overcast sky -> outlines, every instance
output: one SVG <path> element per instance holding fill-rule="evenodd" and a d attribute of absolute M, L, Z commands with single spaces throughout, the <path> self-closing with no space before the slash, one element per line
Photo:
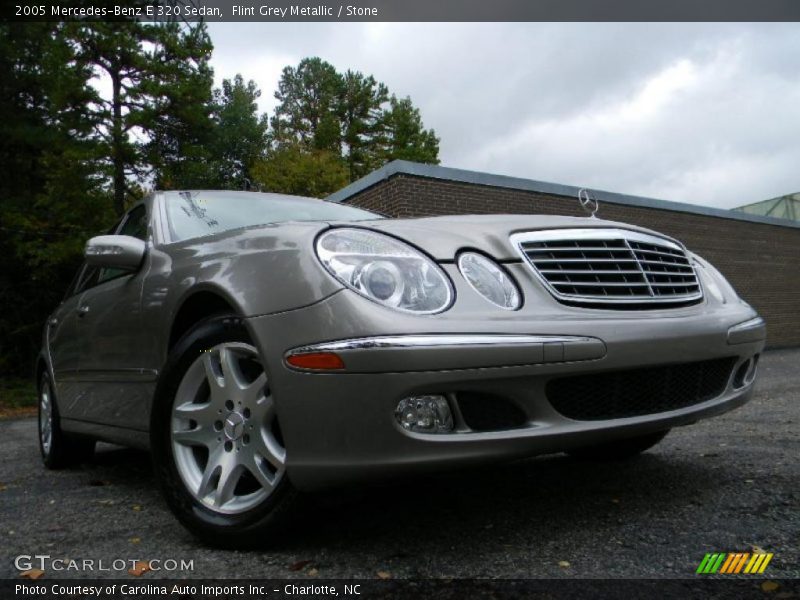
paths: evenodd
<path fill-rule="evenodd" d="M 260 109 L 271 112 L 275 104 L 273 94 L 282 68 L 307 56 L 320 56 L 341 70 L 349 68 L 373 75 L 399 96 L 409 95 L 420 109 L 426 126 L 434 128 L 441 139 L 441 165 L 727 208 L 800 191 L 800 24 L 493 24 L 217 23 L 208 25 L 215 48 L 213 63 L 217 82 L 238 73 L 257 82 L 262 91 Z"/>

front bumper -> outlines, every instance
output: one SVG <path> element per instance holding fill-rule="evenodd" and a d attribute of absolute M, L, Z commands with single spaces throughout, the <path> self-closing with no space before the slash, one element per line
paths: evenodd
<path fill-rule="evenodd" d="M 554 452 L 683 425 L 733 409 L 751 398 L 752 379 L 737 389 L 733 380 L 738 367 L 763 350 L 766 329 L 750 308 L 740 303 L 717 310 L 704 307 L 639 315 L 560 310 L 552 315 L 502 315 L 491 320 L 468 315 L 408 316 L 381 307 L 348 292 L 339 292 L 319 303 L 295 311 L 247 319 L 247 324 L 265 359 L 287 452 L 287 471 L 296 488 L 310 490 L 361 479 L 385 477 L 495 459 L 508 459 Z M 710 360 L 718 358 L 736 359 L 724 392 L 712 399 L 668 412 L 600 421 L 576 421 L 563 416 L 552 407 L 545 394 L 546 383 L 556 377 Z M 526 424 L 512 429 L 478 432 L 460 427 L 448 434 L 418 434 L 401 429 L 393 415 L 400 399 L 418 394 L 444 394 L 451 398 L 458 392 L 508 397 L 525 412 Z M 286 353 L 320 348 L 320 343 L 334 342 L 347 367 L 343 371 L 309 372 L 286 367 Z"/>

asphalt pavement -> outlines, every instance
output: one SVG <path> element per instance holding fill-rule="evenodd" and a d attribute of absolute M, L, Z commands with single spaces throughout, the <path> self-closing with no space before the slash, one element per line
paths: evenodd
<path fill-rule="evenodd" d="M 706 552 L 774 552 L 765 575 L 776 578 L 800 577 L 800 350 L 778 350 L 764 354 L 755 398 L 747 405 L 723 416 L 673 431 L 660 445 L 633 461 L 606 464 L 588 463 L 557 455 L 381 485 L 362 486 L 309 497 L 288 534 L 257 551 L 221 551 L 199 545 L 171 515 L 157 492 L 147 454 L 102 444 L 92 462 L 67 471 L 49 472 L 41 466 L 36 443 L 35 419 L 0 420 L 0 577 L 19 577 L 15 556 L 44 554 L 68 561 L 93 560 L 109 568 L 114 560 L 191 560 L 193 569 L 171 573 L 176 577 L 331 578 L 386 578 L 691 577 Z M 86 577 L 89 572 L 65 570 L 58 577 Z M 112 570 L 93 573 L 101 578 L 121 575 Z"/>

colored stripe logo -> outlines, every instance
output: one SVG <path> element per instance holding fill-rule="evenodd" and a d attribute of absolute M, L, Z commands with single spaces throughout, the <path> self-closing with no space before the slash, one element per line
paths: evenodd
<path fill-rule="evenodd" d="M 763 573 L 774 555 L 773 553 L 706 553 L 696 571 L 697 574 L 759 574 Z"/>

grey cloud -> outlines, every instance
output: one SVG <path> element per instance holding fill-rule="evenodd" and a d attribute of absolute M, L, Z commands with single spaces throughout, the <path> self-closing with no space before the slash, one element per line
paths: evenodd
<path fill-rule="evenodd" d="M 800 104 L 800 25 L 792 24 L 253 24 L 230 23 L 209 26 L 216 49 L 214 63 L 218 79 L 240 72 L 258 82 L 264 92 L 260 108 L 270 110 L 280 67 L 317 54 L 342 69 L 352 68 L 372 73 L 400 96 L 410 95 L 421 110 L 427 127 L 434 127 L 442 139 L 441 160 L 446 165 L 717 206 L 728 207 L 800 190 L 800 120 L 797 108 Z"/>

